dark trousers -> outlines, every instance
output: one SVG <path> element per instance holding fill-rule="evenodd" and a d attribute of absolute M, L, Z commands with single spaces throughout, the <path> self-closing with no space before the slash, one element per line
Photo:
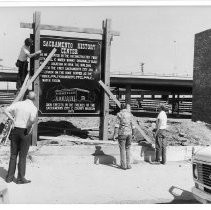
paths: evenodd
<path fill-rule="evenodd" d="M 19 156 L 18 169 L 18 179 L 22 179 L 25 177 L 26 165 L 26 159 L 30 144 L 29 137 L 30 136 L 26 135 L 27 130 L 22 128 L 16 128 L 16 127 L 12 130 L 11 135 L 11 150 L 9 166 L 7 177 L 7 179 L 11 179 L 14 177 L 16 168 L 17 157 Z"/>
<path fill-rule="evenodd" d="M 16 89 L 19 90 L 23 84 L 26 76 L 28 72 L 28 61 L 23 62 L 19 61 L 19 65 L 17 78 Z"/>
<path fill-rule="evenodd" d="M 165 134 L 166 130 L 164 129 L 160 129 L 157 134 L 156 139 L 156 145 L 155 143 L 156 149 L 155 147 L 156 151 L 156 161 L 160 162 L 160 158 L 162 155 L 162 164 L 165 164 L 166 162 L 166 152 L 167 142 L 165 138 Z"/>
<path fill-rule="evenodd" d="M 130 166 L 130 150 L 132 138 L 132 135 L 119 135 L 118 138 L 119 145 L 120 151 L 120 161 L 121 167 L 126 168 Z"/>

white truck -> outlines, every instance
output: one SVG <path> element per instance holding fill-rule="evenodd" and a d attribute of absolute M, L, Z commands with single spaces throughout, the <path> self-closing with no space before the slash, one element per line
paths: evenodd
<path fill-rule="evenodd" d="M 201 149 L 195 152 L 193 151 L 192 161 L 193 177 L 193 178 L 195 185 L 192 189 L 193 196 L 201 203 L 211 203 L 211 146 L 208 146 L 208 147 Z"/>

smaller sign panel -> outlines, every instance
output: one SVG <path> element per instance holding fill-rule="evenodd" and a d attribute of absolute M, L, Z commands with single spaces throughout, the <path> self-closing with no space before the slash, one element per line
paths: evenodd
<path fill-rule="evenodd" d="M 44 61 L 53 48 L 57 49 L 56 53 L 50 61 L 45 67 L 40 75 L 40 97 L 39 108 L 42 114 L 100 114 L 100 106 L 101 98 L 100 89 L 98 82 L 101 78 L 101 48 L 102 44 L 100 40 L 96 40 L 72 38 L 51 36 L 41 36 L 40 41 L 40 48 L 42 52 L 40 59 L 40 64 Z"/>

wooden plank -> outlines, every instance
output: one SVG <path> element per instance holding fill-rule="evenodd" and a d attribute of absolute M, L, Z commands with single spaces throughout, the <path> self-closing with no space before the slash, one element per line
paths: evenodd
<path fill-rule="evenodd" d="M 135 117 L 133 117 L 133 122 L 137 130 L 139 131 L 146 141 L 152 144 L 154 144 L 154 143 L 151 138 L 150 138 L 145 134 L 144 130 L 142 130 L 140 126 L 139 126 Z"/>
<path fill-rule="evenodd" d="M 113 99 L 113 100 L 118 106 L 119 108 L 121 105 L 121 104 L 116 98 L 106 85 L 100 80 L 99 83 L 103 88 L 111 99 Z"/>
<path fill-rule="evenodd" d="M 96 34 L 103 35 L 103 31 L 102 29 L 86 28 L 71 27 L 65 26 L 51 25 L 41 24 L 40 26 L 40 30 L 51 30 L 55 31 L 72 32 L 83 33 L 92 34 Z M 31 29 L 33 28 L 33 24 L 31 23 L 20 23 L 20 27 L 23 28 L 27 28 Z M 120 36 L 120 33 L 117 31 L 111 31 L 111 35 L 116 36 Z"/>
<path fill-rule="evenodd" d="M 139 131 L 144 138 L 144 139 L 150 143 L 153 143 L 151 139 L 151 138 L 148 137 L 145 133 L 140 127 L 138 124 L 136 119 L 135 118 L 134 116 L 133 118 L 133 122 L 138 131 Z M 112 92 L 108 89 L 102 81 L 99 81 L 100 84 L 104 89 L 109 96 L 114 100 L 116 104 L 120 107 L 120 103 L 115 97 Z"/>
<path fill-rule="evenodd" d="M 35 80 L 46 65 L 55 53 L 56 52 L 56 48 L 54 48 L 42 64 L 36 71 L 25 87 L 23 89 L 23 93 L 25 93 L 25 92 L 29 87 Z"/>
<path fill-rule="evenodd" d="M 28 73 L 20 90 L 18 94 L 14 100 L 13 103 L 17 102 L 18 101 L 23 99 L 25 93 L 23 93 L 23 90 L 25 86 L 26 86 L 29 81 L 29 79 L 30 73 Z"/>
<path fill-rule="evenodd" d="M 56 49 L 54 48 L 42 64 L 36 71 L 25 87 L 23 88 L 22 93 L 19 97 L 21 97 L 27 90 L 30 86 L 35 80 L 38 76 L 42 70 L 52 57 L 55 53 L 56 51 Z M 39 97 L 38 95 L 37 97 Z"/>

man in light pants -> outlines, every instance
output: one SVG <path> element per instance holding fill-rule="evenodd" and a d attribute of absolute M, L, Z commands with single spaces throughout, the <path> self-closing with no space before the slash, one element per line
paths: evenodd
<path fill-rule="evenodd" d="M 165 135 L 167 127 L 167 116 L 165 111 L 165 107 L 162 103 L 159 107 L 159 113 L 156 122 L 156 131 L 155 135 L 156 141 L 155 140 L 156 152 L 156 162 L 159 163 L 166 164 L 166 153 L 167 141 L 165 137 Z M 160 159 L 161 155 L 162 157 L 162 162 Z"/>
<path fill-rule="evenodd" d="M 122 104 L 121 108 L 123 109 L 117 114 L 117 116 L 114 133 L 113 138 L 113 140 L 116 140 L 117 135 L 118 137 L 118 139 L 120 151 L 120 161 L 121 163 L 120 168 L 124 170 L 129 169 L 131 169 L 130 158 L 130 149 L 132 140 L 134 136 L 135 127 L 132 122 L 132 118 L 133 116 L 131 112 L 130 106 L 128 103 L 126 106 Z"/>

